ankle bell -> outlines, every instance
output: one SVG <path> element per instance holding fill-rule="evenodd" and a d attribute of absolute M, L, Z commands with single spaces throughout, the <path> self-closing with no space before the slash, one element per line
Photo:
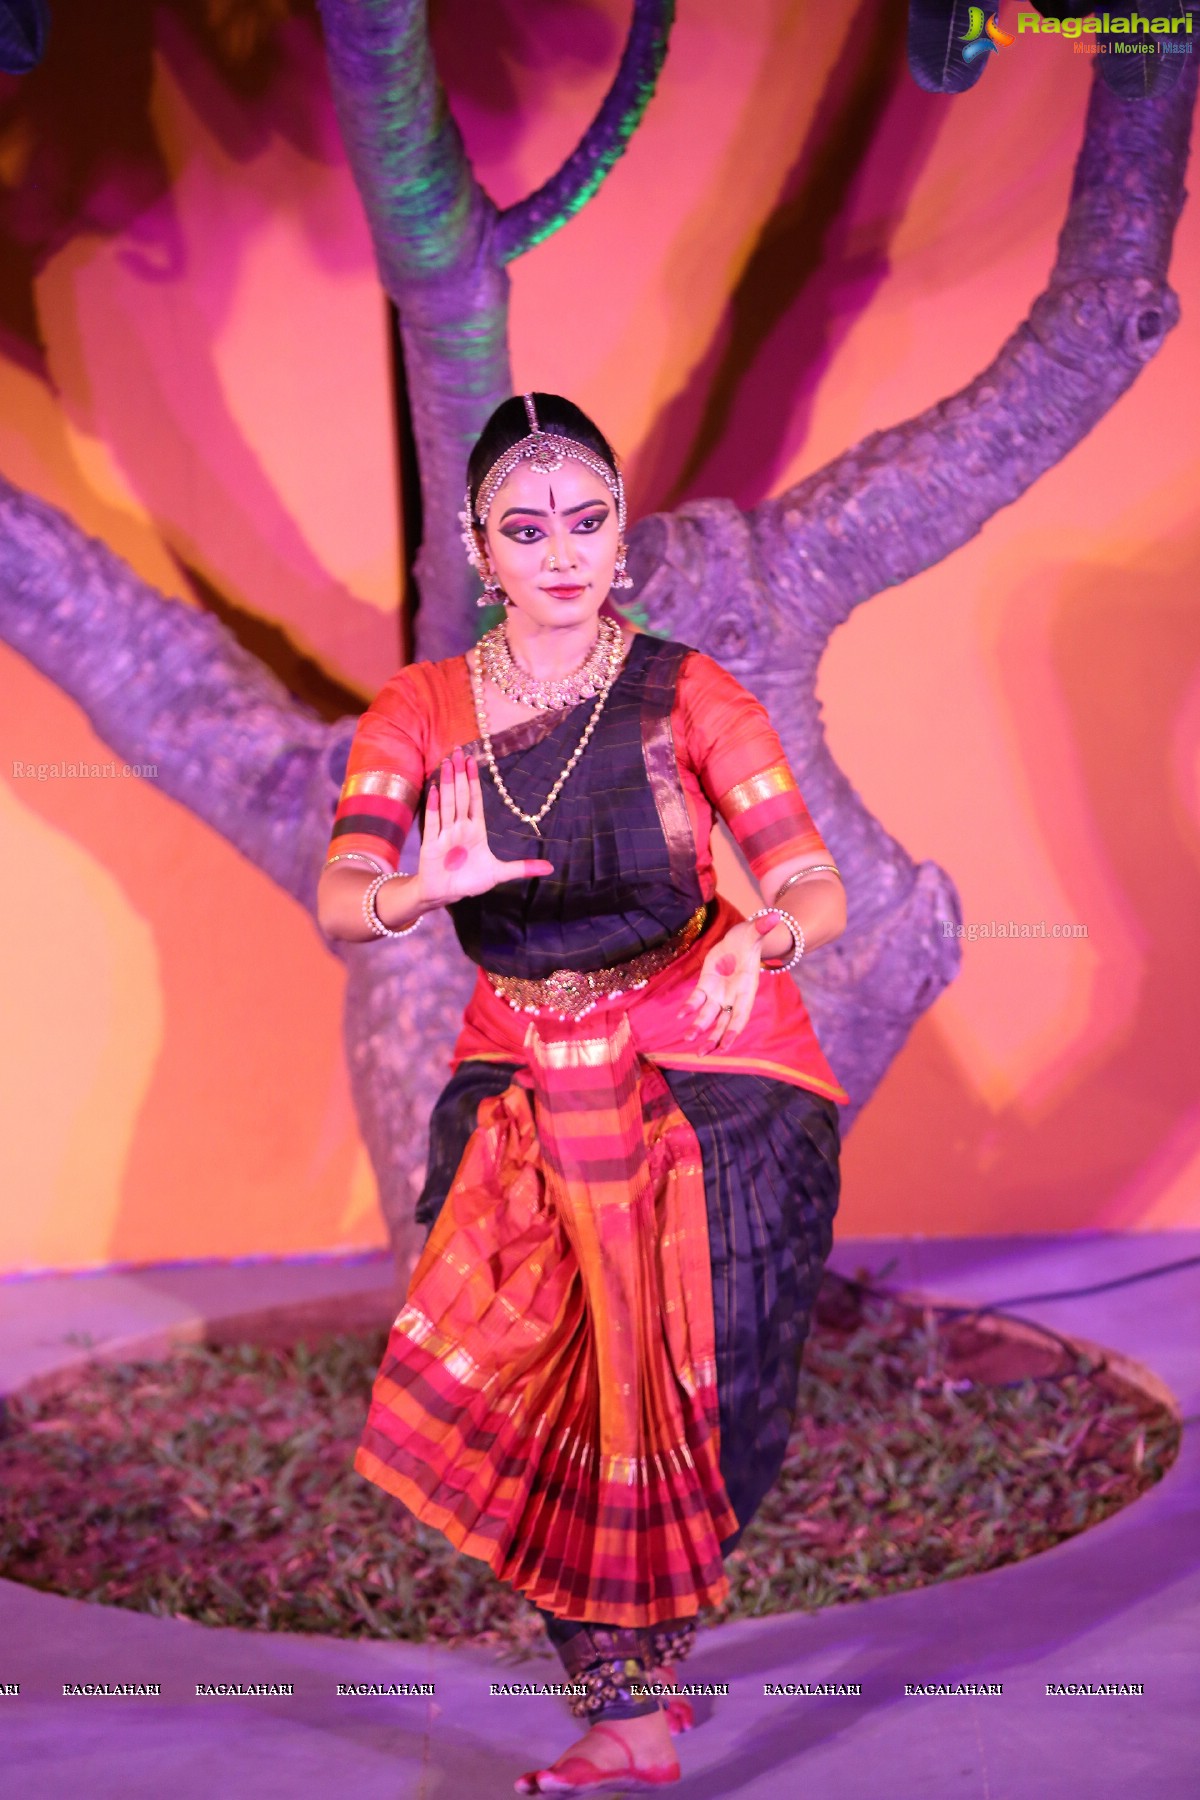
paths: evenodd
<path fill-rule="evenodd" d="M 678 1663 L 684 1661 L 694 1648 L 698 1624 L 694 1618 L 677 1622 L 673 1621 L 645 1629 L 646 1654 L 652 1665 Z"/>
<path fill-rule="evenodd" d="M 646 1692 L 648 1666 L 639 1632 L 635 1629 L 588 1626 L 560 1647 L 559 1653 L 570 1682 L 586 1690 L 570 1699 L 572 1714 L 593 1724 L 599 1721 L 641 1717 L 661 1709 L 658 1698 Z"/>

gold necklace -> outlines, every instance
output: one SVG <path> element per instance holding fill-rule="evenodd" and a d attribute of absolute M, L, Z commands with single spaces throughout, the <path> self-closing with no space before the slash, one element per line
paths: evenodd
<path fill-rule="evenodd" d="M 609 668 L 619 662 L 624 653 L 621 626 L 617 620 L 606 616 L 600 620 L 596 638 L 580 664 L 563 676 L 539 678 L 517 664 L 513 656 L 505 621 L 490 630 L 478 641 L 484 673 L 506 697 L 539 710 L 558 709 L 571 706 L 599 692 Z"/>
<path fill-rule="evenodd" d="M 536 814 L 530 815 L 520 809 L 510 795 L 498 770 L 487 720 L 480 654 L 477 646 L 470 664 L 477 722 L 488 765 L 503 802 L 513 814 L 530 826 L 540 836 L 540 822 L 550 808 L 590 740 L 621 666 L 620 660 L 611 663 L 589 721 L 574 751 L 555 782 L 544 804 Z"/>

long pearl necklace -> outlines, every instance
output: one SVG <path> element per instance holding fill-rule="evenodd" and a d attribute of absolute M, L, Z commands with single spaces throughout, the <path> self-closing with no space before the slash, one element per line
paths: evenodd
<path fill-rule="evenodd" d="M 545 802 L 536 814 L 525 813 L 517 805 L 510 794 L 498 770 L 487 720 L 482 671 L 481 643 L 471 661 L 471 671 L 476 717 L 489 769 L 503 802 L 512 813 L 531 827 L 540 836 L 540 822 L 549 810 L 590 740 L 620 668 L 624 653 L 624 644 L 619 625 L 608 619 L 601 621 L 601 629 L 610 624 L 616 630 L 616 640 L 600 692 L 588 723 L 575 749 L 554 784 Z"/>

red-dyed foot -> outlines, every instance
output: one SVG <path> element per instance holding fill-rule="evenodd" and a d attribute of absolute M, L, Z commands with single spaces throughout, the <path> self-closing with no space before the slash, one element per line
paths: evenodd
<path fill-rule="evenodd" d="M 623 1736 L 611 1727 L 599 1723 L 591 1728 L 588 1737 L 604 1734 L 618 1745 L 625 1760 L 623 1765 L 604 1769 L 589 1758 L 578 1754 L 567 1754 L 550 1768 L 524 1773 L 514 1784 L 515 1792 L 525 1795 L 535 1795 L 592 1792 L 604 1787 L 615 1787 L 623 1789 L 660 1787 L 679 1781 L 681 1773 L 678 1762 L 639 1766 L 635 1763 L 632 1750 Z"/>
<path fill-rule="evenodd" d="M 664 1696 L 662 1702 L 670 1733 L 675 1736 L 693 1729 L 695 1725 L 694 1709 L 690 1700 L 684 1696 Z M 647 1680 L 673 1686 L 676 1679 L 675 1672 L 670 1665 L 661 1665 L 648 1673 Z"/>

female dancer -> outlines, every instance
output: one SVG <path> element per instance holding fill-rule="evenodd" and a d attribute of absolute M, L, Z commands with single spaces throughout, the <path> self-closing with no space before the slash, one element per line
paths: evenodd
<path fill-rule="evenodd" d="M 360 941 L 412 932 L 425 912 L 443 904 L 479 974 L 432 1121 L 427 1177 L 415 1216 L 431 1228 L 375 1383 L 356 1467 L 537 1605 L 576 1693 L 571 1709 L 590 1727 L 552 1767 L 519 1778 L 522 1794 L 665 1784 L 680 1778 L 669 1733 L 690 1723 L 690 1708 L 647 1693 L 690 1648 L 697 1614 L 729 1591 L 722 1563 L 779 1473 L 793 1419 L 800 1355 L 830 1242 L 839 1189 L 839 1104 L 848 1098 L 823 1056 L 789 969 L 845 928 L 845 893 L 762 706 L 713 660 L 683 643 L 642 634 L 600 609 L 626 576 L 624 487 L 616 455 L 592 421 L 561 396 L 515 396 L 494 412 L 470 457 L 463 539 L 490 601 L 502 596 L 507 617 L 467 655 L 401 668 L 358 722 L 319 891 L 319 921 L 328 936 Z M 729 823 L 765 901 L 747 920 L 717 892 L 709 845 L 715 809 Z M 405 834 L 422 817 L 417 873 L 396 873 Z"/>

